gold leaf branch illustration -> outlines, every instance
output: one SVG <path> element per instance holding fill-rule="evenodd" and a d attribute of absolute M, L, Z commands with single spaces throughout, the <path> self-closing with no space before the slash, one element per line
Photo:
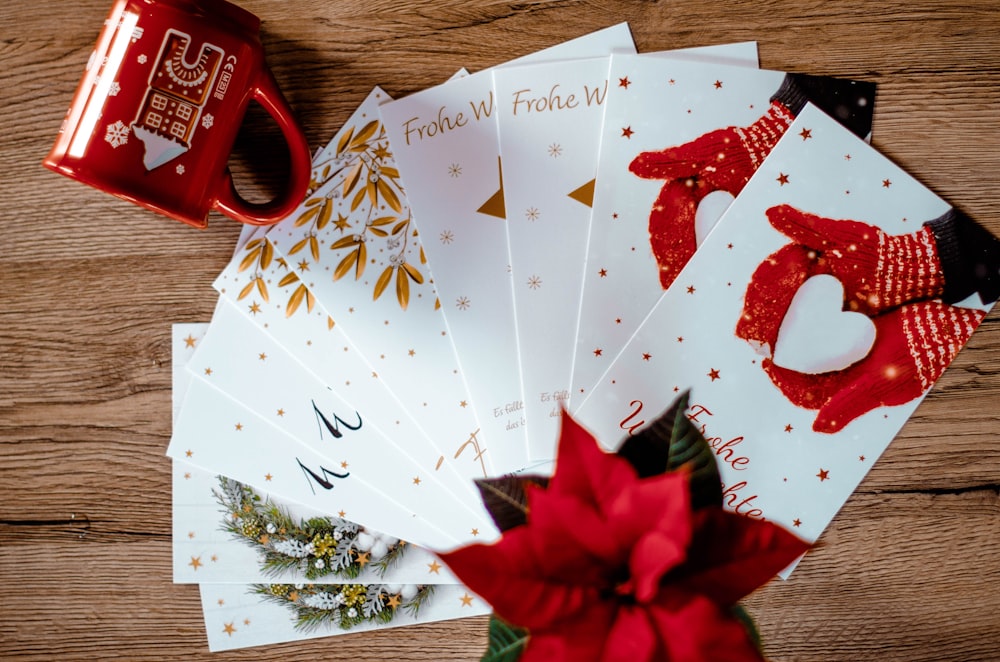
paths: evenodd
<path fill-rule="evenodd" d="M 267 239 L 259 238 L 248 242 L 244 248 L 245 254 L 238 267 L 238 272 L 242 272 L 254 266 L 254 271 L 250 280 L 241 290 L 238 296 L 238 300 L 242 300 L 256 289 L 265 302 L 269 302 L 268 290 L 263 274 L 269 267 L 274 257 L 273 247 Z"/>

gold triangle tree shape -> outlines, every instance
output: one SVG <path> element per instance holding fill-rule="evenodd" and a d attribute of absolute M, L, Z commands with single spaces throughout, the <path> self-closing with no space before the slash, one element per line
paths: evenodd
<path fill-rule="evenodd" d="M 501 159 L 498 156 L 499 186 L 499 190 L 490 197 L 476 212 L 496 217 L 504 220 L 506 219 Z"/>
<path fill-rule="evenodd" d="M 593 207 L 593 202 L 595 190 L 596 179 L 593 179 L 566 195 L 571 198 L 589 207 Z"/>

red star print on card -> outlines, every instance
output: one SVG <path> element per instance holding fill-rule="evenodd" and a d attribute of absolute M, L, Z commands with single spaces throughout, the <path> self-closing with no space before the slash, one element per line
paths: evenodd
<path fill-rule="evenodd" d="M 789 176 L 784 173 L 779 173 L 779 175 L 776 179 L 780 186 L 783 186 L 789 183 Z"/>
<path fill-rule="evenodd" d="M 707 374 L 711 381 L 715 381 L 721 378 L 719 370 L 712 368 Z"/>
<path fill-rule="evenodd" d="M 593 351 L 594 357 L 598 357 L 602 356 L 603 352 L 603 350 L 599 348 L 598 348 Z"/>
<path fill-rule="evenodd" d="M 619 79 L 619 87 L 621 87 L 627 89 L 631 82 L 628 78 L 627 75 L 626 77 L 620 78 Z"/>
<path fill-rule="evenodd" d="M 822 482 L 826 480 L 829 479 L 829 471 L 821 468 L 816 476 L 820 479 L 821 483 Z"/>
<path fill-rule="evenodd" d="M 801 132 L 799 134 L 803 140 L 807 140 L 811 138 L 811 130 L 809 129 L 803 128 Z"/>
<path fill-rule="evenodd" d="M 631 128 L 632 127 L 628 126 L 622 129 L 622 137 L 626 137 L 626 138 L 630 139 L 634 132 Z"/>

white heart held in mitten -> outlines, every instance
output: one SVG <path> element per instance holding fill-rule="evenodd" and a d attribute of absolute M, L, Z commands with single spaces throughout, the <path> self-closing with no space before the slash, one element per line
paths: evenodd
<path fill-rule="evenodd" d="M 728 208 L 735 198 L 729 191 L 717 190 L 706 195 L 697 206 L 695 217 L 696 246 L 700 246 Z"/>
<path fill-rule="evenodd" d="M 781 323 L 773 356 L 774 365 L 806 374 L 820 374 L 844 369 L 867 356 L 875 340 L 876 330 L 872 321 L 863 314 L 843 310 L 844 289 L 840 281 L 831 275 L 818 275 L 810 278 L 797 290 Z"/>

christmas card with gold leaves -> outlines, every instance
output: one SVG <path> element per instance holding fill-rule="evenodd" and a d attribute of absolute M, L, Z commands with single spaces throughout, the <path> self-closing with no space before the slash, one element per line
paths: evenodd
<path fill-rule="evenodd" d="M 874 93 L 874 84 L 714 64 L 697 63 L 647 56 L 613 55 L 603 137 L 593 209 L 571 389 L 571 403 L 584 397 L 640 324 L 726 208 L 808 100 L 815 100 L 863 137 L 870 133 Z"/>
<path fill-rule="evenodd" d="M 692 389 L 687 417 L 698 425 L 713 448 L 721 474 L 725 504 L 735 512 L 780 523 L 807 540 L 816 540 L 978 325 L 999 294 L 1000 242 L 810 103 L 801 110 L 778 143 L 597 384 L 574 414 L 608 445 L 642 428 L 682 390 Z"/>
<path fill-rule="evenodd" d="M 183 431 L 200 424 L 230 427 L 237 438 L 252 435 L 265 442 L 269 431 L 281 432 L 325 459 L 322 469 L 302 465 L 297 475 L 311 486 L 332 491 L 356 479 L 378 490 L 397 503 L 406 504 L 417 516 L 458 541 L 466 540 L 474 530 L 490 538 L 492 522 L 478 502 L 471 482 L 460 477 L 387 395 L 365 398 L 378 378 L 370 373 L 359 376 L 361 397 L 350 401 L 340 394 L 351 389 L 347 384 L 335 391 L 304 369 L 269 335 L 249 321 L 227 301 L 222 300 L 188 367 L 195 375 L 177 423 L 177 430 Z M 287 467 L 290 454 L 286 444 L 273 442 L 268 453 L 228 458 L 233 465 L 250 461 L 264 467 L 273 460 Z M 248 416 L 225 425 L 211 401 L 228 400 L 235 417 L 242 408 Z M 397 537 L 427 543 L 364 518 L 363 523 Z M 206 468 L 242 480 L 224 465 L 213 464 Z M 273 493 L 288 496 L 275 487 L 265 486 Z M 267 473 L 277 481 L 275 470 Z M 191 397 L 197 389 L 199 398 Z"/>
<path fill-rule="evenodd" d="M 485 448 L 503 446 L 505 456 L 527 458 L 527 445 L 522 416 L 522 397 L 505 222 L 506 217 L 500 167 L 495 98 L 490 71 L 484 71 L 381 105 L 380 113 L 429 265 L 440 301 L 482 431 Z M 615 48 L 634 49 L 627 25 L 620 25 L 562 44 L 532 56 L 536 59 L 568 58 L 606 54 Z M 496 469 L 506 471 L 524 467 L 501 459 Z"/>
<path fill-rule="evenodd" d="M 493 70 L 510 259 L 524 401 L 531 457 L 537 460 L 554 457 L 562 407 L 566 404 L 576 343 L 564 341 L 576 335 L 592 204 L 608 80 L 609 57 L 602 57 L 501 67 Z M 698 60 L 707 57 L 742 58 L 747 66 L 757 65 L 756 43 L 748 43 L 667 52 L 661 55 Z"/>
<path fill-rule="evenodd" d="M 271 228 L 266 238 L 241 250 L 214 283 L 224 298 L 244 304 L 240 308 L 316 375 L 335 388 L 344 384 L 344 351 L 371 361 L 366 372 L 377 372 L 380 386 L 389 389 L 425 434 L 442 446 L 434 461 L 443 455 L 467 477 L 483 476 L 493 453 L 484 453 L 478 426 L 435 294 L 432 281 L 383 132 L 377 121 L 377 105 L 389 98 L 376 87 L 314 164 L 316 188 L 287 220 Z M 345 187 L 350 189 L 347 203 L 344 198 Z"/>

